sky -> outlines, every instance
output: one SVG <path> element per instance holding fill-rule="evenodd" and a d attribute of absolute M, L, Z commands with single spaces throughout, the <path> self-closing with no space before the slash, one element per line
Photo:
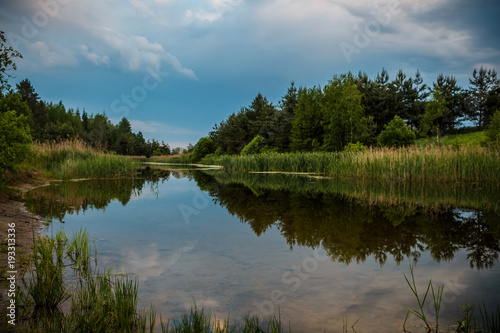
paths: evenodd
<path fill-rule="evenodd" d="M 385 67 L 392 79 L 400 68 L 410 77 L 419 69 L 426 84 L 434 82 L 438 74 L 453 75 L 462 87 L 467 88 L 474 68 L 482 67 L 500 69 L 500 1 L 468 0 L 159 0 L 0 0 L 0 30 L 5 32 L 9 44 L 22 53 L 23 59 L 16 59 L 17 68 L 11 86 L 28 77 L 42 100 L 62 103 L 68 108 L 84 110 L 89 114 L 104 113 L 116 124 L 125 115 L 136 132 L 141 131 L 146 139 L 155 139 L 169 143 L 171 147 L 185 147 L 190 143 L 194 144 L 212 130 L 213 126 L 249 104 L 260 92 L 277 106 L 293 80 L 297 86 L 324 86 L 335 74 L 366 72 L 372 79 Z"/>

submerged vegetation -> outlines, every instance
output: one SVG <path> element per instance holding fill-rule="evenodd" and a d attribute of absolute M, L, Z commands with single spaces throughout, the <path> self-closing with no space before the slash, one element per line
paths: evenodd
<path fill-rule="evenodd" d="M 325 152 L 295 153 L 268 153 L 240 156 L 211 156 L 204 158 L 203 163 L 221 165 L 227 172 L 299 172 L 314 173 L 342 180 L 367 180 L 382 181 L 454 183 L 465 182 L 493 183 L 500 184 L 500 151 L 494 151 L 487 148 L 462 146 L 458 147 L 448 146 L 443 147 L 433 146 L 417 147 L 410 147 L 369 149 L 356 152 L 339 152 L 329 153 Z"/>

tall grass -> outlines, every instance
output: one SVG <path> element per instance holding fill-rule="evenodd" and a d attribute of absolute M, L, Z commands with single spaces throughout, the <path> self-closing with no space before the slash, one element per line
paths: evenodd
<path fill-rule="evenodd" d="M 85 142 L 79 139 L 57 142 L 33 143 L 33 155 L 29 161 L 31 166 L 49 171 L 56 177 L 60 179 L 81 178 L 98 178 L 129 177 L 135 175 L 139 166 L 137 162 L 131 159 L 122 156 L 112 155 L 88 146 Z"/>
<path fill-rule="evenodd" d="M 451 183 L 465 182 L 488 183 L 500 184 L 500 151 L 483 147 L 453 146 L 445 147 L 433 146 L 421 147 L 412 146 L 399 148 L 379 148 L 356 152 L 339 152 L 331 153 L 323 152 L 301 153 L 270 153 L 241 156 L 225 156 L 205 158 L 202 162 L 206 164 L 215 164 L 223 166 L 226 171 L 256 172 L 285 172 L 314 173 L 324 175 L 342 180 L 371 180 L 413 182 L 428 182 Z"/>

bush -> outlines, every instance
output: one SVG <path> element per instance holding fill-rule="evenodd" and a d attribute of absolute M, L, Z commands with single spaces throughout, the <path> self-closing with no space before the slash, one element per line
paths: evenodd
<path fill-rule="evenodd" d="M 258 135 L 256 136 L 255 136 L 253 140 L 244 147 L 241 152 L 241 155 L 251 155 L 259 153 L 266 146 L 265 144 L 265 140 L 262 136 Z"/>
<path fill-rule="evenodd" d="M 22 115 L 17 116 L 16 111 L 8 111 L 6 112 L 0 113 L 0 151 L 2 152 L 0 155 L 0 170 L 14 170 L 29 154 L 31 150 L 30 146 L 32 139 L 27 118 Z"/>
<path fill-rule="evenodd" d="M 367 147 L 360 142 L 359 141 L 356 143 L 349 143 L 344 147 L 344 151 L 349 152 L 356 152 L 363 151 L 367 149 Z"/>
<path fill-rule="evenodd" d="M 384 130 L 380 134 L 377 139 L 379 145 L 385 146 L 394 147 L 406 146 L 414 143 L 416 138 L 415 134 L 406 124 L 403 119 L 396 115 L 387 125 L 384 125 Z"/>
<path fill-rule="evenodd" d="M 192 154 L 192 158 L 193 162 L 198 162 L 208 155 L 214 153 L 216 148 L 214 143 L 212 139 L 209 137 L 202 137 L 198 142 L 195 146 L 195 147 Z"/>

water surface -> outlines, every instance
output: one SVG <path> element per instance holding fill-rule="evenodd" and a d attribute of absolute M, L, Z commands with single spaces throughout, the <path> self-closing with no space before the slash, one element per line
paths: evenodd
<path fill-rule="evenodd" d="M 135 180 L 62 182 L 31 191 L 26 203 L 37 213 L 54 218 L 47 234 L 63 227 L 68 235 L 84 226 L 97 241 L 98 267 L 104 270 L 111 266 L 138 278 L 140 282 L 140 308 L 147 308 L 151 302 L 164 318 L 181 316 L 195 304 L 224 318 L 229 313 L 234 321 L 249 313 L 265 318 L 280 313 L 283 322 L 290 325 L 293 332 L 341 332 L 346 320 L 349 326 L 355 323 L 356 332 L 400 331 L 406 314 L 405 308 L 414 308 L 417 304 L 402 274 L 409 274 L 409 261 L 416 264 L 415 277 L 422 292 L 431 278 L 435 286 L 445 285 L 441 325 L 454 325 L 459 317 L 460 305 L 484 302 L 489 308 L 498 304 L 500 292 L 498 261 L 500 230 L 498 189 L 469 185 L 446 187 L 437 185 L 359 184 L 337 183 L 329 180 L 287 175 L 227 174 L 220 171 L 203 172 L 191 171 L 174 172 L 156 169 Z M 421 324 L 411 319 L 410 325 Z"/>

